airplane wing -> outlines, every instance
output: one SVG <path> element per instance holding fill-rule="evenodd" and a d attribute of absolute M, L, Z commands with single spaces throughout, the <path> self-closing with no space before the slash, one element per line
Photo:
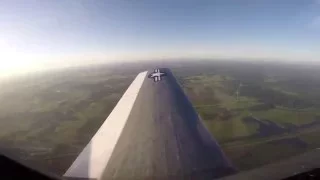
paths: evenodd
<path fill-rule="evenodd" d="M 1 179 L 17 179 L 52 180 L 64 179 L 77 180 L 92 179 L 96 180 L 105 179 L 208 179 L 221 178 L 226 180 L 267 179 L 280 179 L 284 178 L 292 180 L 301 179 L 318 179 L 320 175 L 320 153 L 319 149 L 314 150 L 293 158 L 229 176 L 224 176 L 237 172 L 225 156 L 217 143 L 202 124 L 200 119 L 170 70 L 166 69 L 157 69 L 152 71 L 142 72 L 137 76 L 103 124 L 63 176 L 59 177 L 48 172 L 34 168 L 22 163 L 7 155 L 0 155 Z"/>
<path fill-rule="evenodd" d="M 169 69 L 157 69 L 155 70 L 140 73 L 129 87 L 104 123 L 67 171 L 63 177 L 90 179 L 199 179 L 211 179 L 235 172 L 235 170 L 231 164 L 227 159 L 214 139 L 208 132 L 201 122 L 197 113 L 179 85 L 177 81 Z"/>

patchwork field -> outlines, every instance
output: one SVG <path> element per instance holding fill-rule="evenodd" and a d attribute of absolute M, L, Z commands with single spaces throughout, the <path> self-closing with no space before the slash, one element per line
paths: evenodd
<path fill-rule="evenodd" d="M 218 141 L 221 145 L 226 153 L 240 170 L 244 170 L 253 168 L 273 162 L 316 148 L 319 143 L 316 137 L 320 134 L 320 108 L 318 100 L 320 99 L 320 93 L 316 92 L 319 88 L 319 79 L 312 78 L 312 73 L 302 82 L 294 81 L 295 76 L 289 76 L 292 72 L 285 73 L 285 71 L 278 71 L 282 74 L 274 77 L 274 69 L 265 69 L 261 72 L 253 71 L 234 72 L 227 69 L 212 71 L 194 75 L 181 77 L 180 81 L 191 101 L 203 120 L 207 128 Z M 312 84 L 306 81 L 309 78 L 313 79 Z M 248 73 L 252 73 L 252 78 L 246 74 Z M 295 84 L 306 84 L 301 86 Z"/>
<path fill-rule="evenodd" d="M 106 118 L 138 72 L 161 65 L 171 68 L 186 93 L 201 117 L 206 127 L 218 141 L 227 155 L 239 170 L 247 170 L 271 163 L 320 147 L 320 110 L 320 73 L 316 67 L 312 67 L 259 63 L 235 63 L 219 61 L 201 61 L 197 62 L 179 62 L 127 65 L 109 67 L 105 66 L 79 69 L 70 69 L 18 78 L 5 82 L 0 82 L 1 87 L 0 94 L 0 150 L 35 166 L 46 170 L 50 170 L 58 174 L 63 174 Z"/>

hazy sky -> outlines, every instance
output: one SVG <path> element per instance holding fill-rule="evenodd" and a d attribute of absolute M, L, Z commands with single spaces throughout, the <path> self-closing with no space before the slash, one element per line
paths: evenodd
<path fill-rule="evenodd" d="M 82 1 L 78 0 L 51 1 L 43 0 L 36 1 L 28 0 L 17 1 L 13 0 L 0 0 L 0 69 L 1 73 L 28 68 L 56 67 L 101 62 L 113 62 L 117 60 L 125 60 L 165 58 L 215 58 L 219 57 L 228 58 L 252 58 L 320 61 L 320 0 L 196 0 L 192 1 L 156 0 L 107 0 L 103 1 L 93 0 Z"/>

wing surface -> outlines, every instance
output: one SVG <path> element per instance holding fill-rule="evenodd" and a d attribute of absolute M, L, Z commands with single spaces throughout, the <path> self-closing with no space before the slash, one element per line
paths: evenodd
<path fill-rule="evenodd" d="M 64 177 L 102 179 L 210 179 L 233 173 L 234 169 L 225 156 L 217 143 L 204 127 L 192 105 L 186 96 L 172 73 L 169 69 L 158 69 L 140 73 L 132 83 L 109 116 L 101 127 L 65 174 Z"/>

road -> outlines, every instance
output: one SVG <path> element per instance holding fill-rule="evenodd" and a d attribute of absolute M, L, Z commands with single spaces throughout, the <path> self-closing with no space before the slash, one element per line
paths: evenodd
<path fill-rule="evenodd" d="M 160 81 L 155 82 L 152 78 L 146 77 L 125 125 L 106 167 L 102 179 L 184 179 L 210 179 L 234 172 L 234 169 L 225 156 L 216 142 L 204 127 L 194 109 L 169 69 L 160 69 L 160 71 L 166 73 L 166 76 L 162 76 Z"/>

